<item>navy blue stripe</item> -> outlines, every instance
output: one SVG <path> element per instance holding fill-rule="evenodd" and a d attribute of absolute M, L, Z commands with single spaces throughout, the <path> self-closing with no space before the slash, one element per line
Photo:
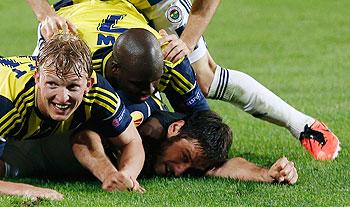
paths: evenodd
<path fill-rule="evenodd" d="M 221 69 L 220 71 L 219 80 L 217 85 L 215 93 L 214 98 L 217 98 L 219 91 L 219 87 L 221 86 L 222 76 L 223 71 Z"/>
<path fill-rule="evenodd" d="M 223 99 L 225 93 L 227 88 L 229 76 L 229 71 L 226 69 L 224 69 L 226 73 L 224 74 L 226 74 L 226 78 L 224 82 L 224 87 L 222 91 L 222 95 L 221 95 L 220 99 Z"/>
<path fill-rule="evenodd" d="M 185 0 L 179 0 L 179 1 L 185 8 L 188 14 L 190 13 L 191 8 L 191 4 L 189 3 Z"/>
<path fill-rule="evenodd" d="M 152 6 L 162 1 L 163 0 L 148 0 L 149 4 Z"/>
<path fill-rule="evenodd" d="M 8 129 L 8 128 L 13 126 L 13 125 L 18 119 L 21 119 L 21 116 L 25 110 L 27 109 L 29 110 L 27 105 L 34 102 L 34 95 L 33 97 L 25 102 L 24 102 L 20 105 L 25 105 L 22 109 L 22 110 L 18 112 L 20 115 L 20 116 L 15 118 L 16 119 L 13 119 L 11 123 L 13 123 L 13 124 L 9 124 L 8 126 L 3 129 L 4 130 L 0 132 L 0 134 L 4 134 L 4 131 L 5 133 Z M 9 117 L 13 118 L 11 117 L 13 116 L 8 116 L 7 119 L 6 119 L 2 122 L 5 123 L 9 120 Z M 22 101 L 24 98 L 23 96 L 23 98 Z"/>
<path fill-rule="evenodd" d="M 223 92 L 223 88 L 225 84 L 226 75 L 226 71 L 223 69 L 222 68 L 223 75 L 221 80 L 219 92 L 218 99 L 221 99 L 223 95 L 222 90 Z"/>
<path fill-rule="evenodd" d="M 55 10 L 56 11 L 57 11 L 62 8 L 64 7 L 73 5 L 73 1 L 71 0 L 61 0 L 53 4 L 53 6 Z"/>

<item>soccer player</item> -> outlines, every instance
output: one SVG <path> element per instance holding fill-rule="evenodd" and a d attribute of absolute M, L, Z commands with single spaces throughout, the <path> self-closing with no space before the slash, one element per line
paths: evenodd
<path fill-rule="evenodd" d="M 158 175 L 163 176 L 174 176 L 178 177 L 183 175 L 206 176 L 211 176 L 235 179 L 246 181 L 267 182 L 281 182 L 291 184 L 295 184 L 298 178 L 297 171 L 293 163 L 285 157 L 277 160 L 269 169 L 260 167 L 242 158 L 238 157 L 228 159 L 228 154 L 232 141 L 232 134 L 231 130 L 222 120 L 219 116 L 210 111 L 196 112 L 190 115 L 160 111 L 147 119 L 138 129 L 143 141 L 146 153 L 146 160 L 141 174 L 146 177 Z M 5 174 L 9 177 L 36 176 L 45 177 L 58 176 L 68 178 L 77 177 L 82 178 L 89 175 L 87 171 L 80 166 L 73 156 L 67 159 L 62 159 L 60 156 L 64 154 L 72 155 L 70 147 L 66 144 L 62 145 L 62 139 L 52 139 L 28 140 L 23 144 L 13 142 L 7 143 L 4 154 L 4 160 L 9 167 L 5 169 Z M 112 162 L 117 165 L 120 158 L 116 150 L 105 145 L 104 147 Z M 39 170 L 31 162 L 27 162 L 27 156 L 22 156 L 29 151 L 32 153 L 29 156 L 36 162 L 41 163 Z M 55 146 L 62 151 L 58 154 L 47 147 L 42 150 L 43 146 Z M 89 131 L 95 138 L 99 139 L 99 134 Z"/>
<path fill-rule="evenodd" d="M 286 103 L 251 77 L 241 72 L 222 68 L 214 62 L 206 48 L 204 41 L 200 39 L 193 52 L 188 56 L 198 76 L 198 82 L 202 91 L 209 98 L 221 100 L 232 103 L 240 108 L 256 117 L 287 128 L 293 136 L 299 139 L 301 143 L 311 154 L 316 160 L 328 160 L 333 159 L 337 156 L 340 149 L 338 139 L 328 128 L 325 124 L 295 109 Z M 156 29 L 166 29 L 168 33 L 180 35 L 184 29 L 186 31 L 180 36 L 186 40 L 196 28 L 196 20 L 206 27 L 208 22 L 213 15 L 215 10 L 218 5 L 218 1 L 195 1 L 195 5 L 190 18 L 189 29 L 186 30 L 185 27 L 190 9 L 191 5 L 186 0 L 182 1 L 136 1 L 130 0 L 151 22 Z M 85 25 L 78 26 L 77 22 L 65 16 L 68 20 L 58 16 L 51 10 L 46 0 L 37 1 L 27 0 L 31 5 L 38 18 L 42 23 L 42 28 L 41 33 L 44 37 L 50 35 L 58 28 L 62 28 L 65 30 L 73 29 L 73 24 L 82 29 Z M 160 41 L 169 45 L 164 51 L 165 59 L 175 61 L 188 52 L 180 52 L 184 49 L 182 42 L 176 39 L 175 35 L 166 35 L 166 32 L 160 31 L 164 38 Z M 76 3 L 81 4 L 80 1 L 61 1 L 55 4 L 56 8 Z M 202 26 L 192 38 L 197 39 L 198 34 L 204 31 Z M 96 3 L 99 1 L 91 1 L 91 3 Z M 105 36 L 104 40 L 111 38 Z M 90 2 L 89 0 L 81 1 L 82 2 Z M 115 0 L 110 0 L 110 2 L 115 2 Z M 188 48 L 194 48 L 193 45 Z M 206 11 L 207 15 L 203 16 Z M 110 19 L 110 23 L 114 21 Z"/>
<path fill-rule="evenodd" d="M 37 139 L 52 139 L 56 138 L 70 148 L 72 146 L 75 155 L 81 164 L 92 172 L 102 183 L 102 188 L 108 191 L 133 189 L 138 190 L 142 189 L 136 179 L 141 170 L 144 160 L 144 152 L 140 136 L 131 121 L 131 116 L 107 80 L 93 71 L 91 63 L 91 54 L 87 45 L 75 35 L 67 34 L 57 34 L 43 45 L 38 56 L 35 60 L 31 57 L 5 58 L 0 59 L 1 80 L 0 93 L 1 106 L 0 111 L 0 134 L 2 142 L 10 142 L 17 141 L 20 145 L 24 140 Z M 121 164 L 117 168 L 112 165 L 104 153 L 95 153 L 91 154 L 92 150 L 91 146 L 97 147 L 102 146 L 101 140 L 95 140 L 89 135 L 88 130 L 93 130 L 106 141 L 121 148 L 122 152 Z M 1 183 L 14 188 L 1 189 L 3 194 L 9 194 L 26 195 L 26 191 L 10 191 L 19 187 L 17 184 Z M 0 161 L 0 167 L 2 171 L 9 166 Z M 82 152 L 90 158 L 78 155 Z M 51 151 L 60 150 L 52 146 Z M 72 138 L 73 145 L 68 141 Z M 35 163 L 39 166 L 34 166 L 40 168 L 40 163 Z M 63 160 L 66 155 L 62 155 Z"/>

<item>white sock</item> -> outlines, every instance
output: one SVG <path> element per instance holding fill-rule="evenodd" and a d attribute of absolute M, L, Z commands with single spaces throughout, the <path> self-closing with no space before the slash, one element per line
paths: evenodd
<path fill-rule="evenodd" d="M 252 115 L 256 117 L 287 128 L 292 133 L 294 137 L 299 138 L 301 132 L 304 131 L 304 127 L 306 124 L 310 126 L 314 123 L 315 119 L 300 112 L 285 102 L 280 98 L 247 74 L 238 71 L 225 69 L 217 66 L 213 81 L 209 91 L 208 98 L 222 100 L 233 104 Z"/>

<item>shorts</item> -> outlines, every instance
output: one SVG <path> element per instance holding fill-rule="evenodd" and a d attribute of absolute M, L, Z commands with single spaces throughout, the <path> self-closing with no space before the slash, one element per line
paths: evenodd
<path fill-rule="evenodd" d="M 187 0 L 173 0 L 175 1 L 167 0 L 163 0 L 147 9 L 143 9 L 142 12 L 148 19 L 150 22 L 150 26 L 158 31 L 162 29 L 166 30 L 168 34 L 175 34 L 180 37 L 186 26 L 191 8 L 191 2 Z M 206 44 L 204 40 L 203 35 L 199 40 L 194 50 L 188 57 L 191 64 L 197 61 L 205 55 L 207 50 Z"/>
<path fill-rule="evenodd" d="M 66 133 L 68 134 L 57 136 L 53 136 L 32 140 L 28 140 L 14 141 L 10 139 L 5 145 L 1 158 L 5 163 L 5 177 L 27 177 L 64 178 L 68 177 L 72 178 L 87 177 L 92 177 L 89 171 L 84 168 L 75 157 L 71 148 L 70 138 L 73 133 Z"/>

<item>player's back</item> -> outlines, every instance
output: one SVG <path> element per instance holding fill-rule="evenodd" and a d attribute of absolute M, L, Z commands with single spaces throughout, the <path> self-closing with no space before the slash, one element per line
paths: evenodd
<path fill-rule="evenodd" d="M 94 54 L 97 50 L 107 46 L 112 46 L 118 36 L 129 28 L 144 28 L 150 31 L 157 36 L 160 35 L 148 25 L 146 20 L 136 9 L 133 5 L 128 2 L 121 0 L 110 0 L 108 1 L 84 1 L 68 6 L 60 7 L 58 3 L 56 4 L 55 8 L 58 14 L 64 17 L 70 21 L 76 26 L 81 37 L 86 41 L 92 52 Z"/>
<path fill-rule="evenodd" d="M 22 94 L 24 90 L 27 90 L 31 87 L 26 83 L 33 82 L 34 84 L 34 79 L 32 79 L 35 69 L 35 61 L 33 57 L 27 56 L 29 57 L 18 57 L 0 58 L 0 69 L 1 73 L 0 78 L 0 100 L 7 99 L 10 101 L 14 101 L 21 92 Z"/>

